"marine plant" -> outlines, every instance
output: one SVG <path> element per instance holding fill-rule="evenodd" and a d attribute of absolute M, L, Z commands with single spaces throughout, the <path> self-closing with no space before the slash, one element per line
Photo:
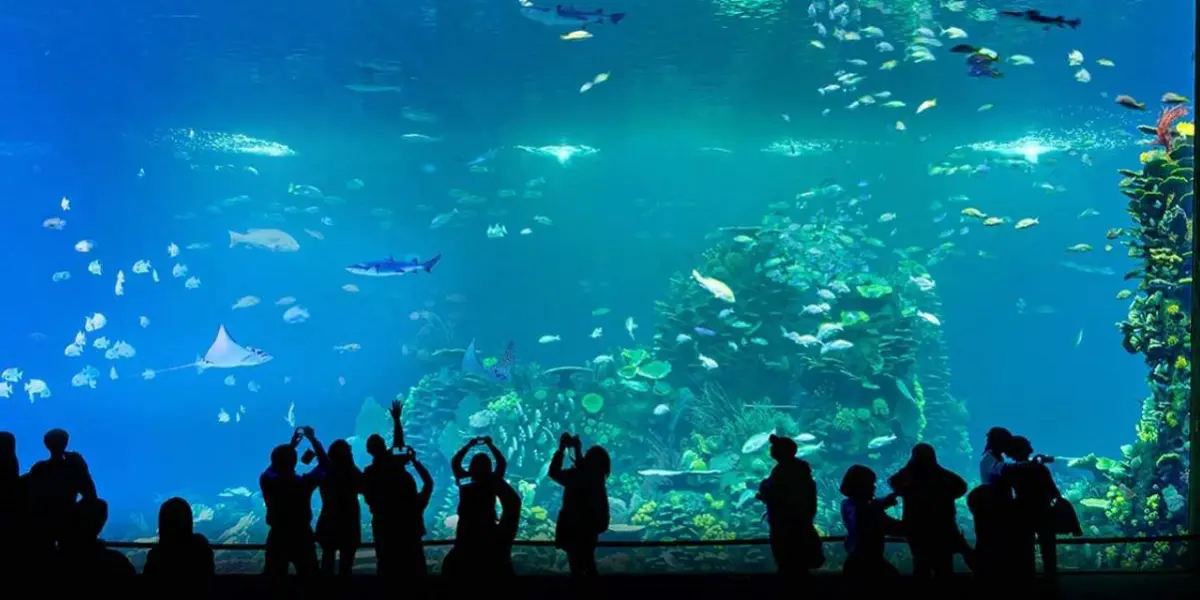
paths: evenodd
<path fill-rule="evenodd" d="M 1142 412 L 1135 428 L 1136 440 L 1123 447 L 1119 460 L 1090 456 L 1073 461 L 1075 465 L 1092 470 L 1107 489 L 1101 498 L 1084 499 L 1086 507 L 1103 509 L 1105 517 L 1127 535 L 1184 534 L 1187 521 L 1186 496 L 1190 466 L 1187 454 L 1192 346 L 1190 321 L 1192 270 L 1194 184 L 1194 129 L 1182 127 L 1172 130 L 1173 122 L 1188 112 L 1181 105 L 1164 110 L 1156 125 L 1138 127 L 1164 149 L 1141 154 L 1142 170 L 1121 169 L 1120 190 L 1129 198 L 1128 211 L 1134 226 L 1109 237 L 1121 237 L 1129 256 L 1142 262 L 1125 279 L 1138 282 L 1132 294 L 1123 293 L 1118 297 L 1132 297 L 1126 318 L 1118 324 L 1126 352 L 1142 355 L 1149 370 L 1147 381 L 1150 393 L 1142 402 Z M 1135 545 L 1105 553 L 1100 562 L 1113 567 L 1153 568 L 1178 563 L 1184 548 L 1178 544 L 1162 543 L 1148 549 Z"/>

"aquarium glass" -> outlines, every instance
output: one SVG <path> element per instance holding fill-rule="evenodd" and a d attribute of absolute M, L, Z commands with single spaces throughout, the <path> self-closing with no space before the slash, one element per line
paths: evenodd
<path fill-rule="evenodd" d="M 1032 440 L 1089 537 L 1183 535 L 1189 515 L 1195 4 L 959 1 L 604 0 L 573 6 L 500 0 L 250 3 L 105 1 L 9 4 L 0 15 L 0 181 L 4 181 L 0 430 L 14 432 L 23 469 L 46 457 L 41 435 L 54 426 L 67 429 L 111 508 L 106 539 L 153 541 L 158 503 L 175 495 L 192 501 L 197 529 L 217 543 L 260 544 L 267 533 L 258 481 L 272 449 L 307 424 L 325 444 L 344 438 L 363 467 L 370 435 L 394 441 L 389 406 L 399 400 L 406 441 L 434 477 L 426 540 L 454 539 L 458 495 L 449 462 L 474 437 L 490 437 L 507 459 L 506 477 L 523 499 L 519 540 L 552 541 L 562 493 L 546 472 L 564 431 L 608 450 L 609 541 L 743 542 L 767 537 L 757 486 L 771 471 L 770 436 L 791 437 L 815 473 L 820 533 L 839 535 L 842 473 L 856 463 L 876 471 L 881 496 L 916 442 L 933 444 L 942 463 L 976 486 L 986 430 L 999 425 Z M 767 545 L 602 548 L 604 571 L 771 570 Z M 1071 569 L 1176 567 L 1185 547 L 1169 539 L 1154 544 L 1064 545 L 1059 556 Z M 564 555 L 544 546 L 516 549 L 528 572 L 565 569 Z M 255 571 L 261 554 L 245 548 L 222 555 L 229 571 Z M 827 569 L 837 569 L 844 553 L 837 540 L 826 543 Z M 958 519 L 970 539 L 972 519 L 964 500 Z M 446 547 L 429 547 L 431 565 Z"/>

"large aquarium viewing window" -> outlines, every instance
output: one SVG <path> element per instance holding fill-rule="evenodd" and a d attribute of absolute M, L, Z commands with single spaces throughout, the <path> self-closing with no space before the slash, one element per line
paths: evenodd
<path fill-rule="evenodd" d="M 1063 535 L 1055 552 L 1062 570 L 1185 569 L 1195 560 L 1194 282 L 1194 3 L 1148 11 L 1065 2 L 1015 7 L 989 0 L 899 1 L 668 0 L 568 7 L 514 0 L 411 1 L 367 7 L 300 1 L 287 12 L 204 1 L 184 12 L 98 5 L 60 13 L 32 5 L 0 19 L 6 94 L 0 94 L 0 169 L 6 208 L 0 231 L 6 288 L 0 344 L 0 430 L 16 438 L 15 452 L 0 444 L 0 463 L 15 476 L 46 456 L 43 434 L 63 427 L 110 508 L 103 537 L 141 566 L 157 535 L 156 514 L 164 499 L 185 497 L 223 572 L 260 572 L 267 527 L 259 480 L 273 450 L 306 425 L 326 447 L 343 439 L 359 468 L 370 464 L 369 438 L 410 448 L 435 482 L 425 519 L 428 564 L 435 572 L 457 534 L 459 491 L 450 460 L 477 437 L 491 440 L 522 503 L 514 559 L 520 573 L 567 572 L 568 560 L 553 544 L 563 494 L 549 467 L 564 432 L 609 453 L 608 523 L 598 556 L 601 573 L 773 572 L 761 485 L 773 470 L 772 439 L 790 438 L 817 484 L 816 530 L 824 539 L 825 571 L 845 562 L 842 480 L 856 464 L 876 473 L 880 497 L 921 442 L 975 489 L 991 427 L 1026 437 L 1078 518 L 1082 536 Z M 359 570 L 374 569 L 370 512 L 364 504 Z M 975 542 L 973 509 L 964 495 L 956 517 L 968 545 Z M 911 563 L 903 538 L 890 539 L 886 554 L 904 572 Z M 1154 30 L 1154 50 L 1125 33 Z M 393 401 L 401 414 L 403 441 L 394 437 Z"/>

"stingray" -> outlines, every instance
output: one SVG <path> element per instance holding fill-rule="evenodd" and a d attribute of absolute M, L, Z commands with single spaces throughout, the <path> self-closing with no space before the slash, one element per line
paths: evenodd
<path fill-rule="evenodd" d="M 257 366 L 272 360 L 273 356 L 262 350 L 238 344 L 227 332 L 223 325 L 221 325 L 213 342 L 204 357 L 198 357 L 195 362 L 154 371 L 156 374 L 183 369 L 196 366 L 198 373 L 210 368 L 222 368 L 222 369 Z"/>
<path fill-rule="evenodd" d="M 478 356 L 473 339 L 465 351 L 462 363 L 462 372 L 469 374 L 476 375 L 497 383 L 507 383 L 510 379 L 512 366 L 515 359 L 515 344 L 510 341 L 506 347 L 503 358 L 490 367 L 485 367 Z"/>

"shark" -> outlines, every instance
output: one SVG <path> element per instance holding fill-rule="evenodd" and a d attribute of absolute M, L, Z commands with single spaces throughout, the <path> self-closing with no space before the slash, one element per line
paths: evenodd
<path fill-rule="evenodd" d="M 199 373 L 211 368 L 218 368 L 222 369 L 257 366 L 273 360 L 273 356 L 263 350 L 239 344 L 228 333 L 224 325 L 220 325 L 215 339 L 206 353 L 202 358 L 198 356 L 195 362 L 154 371 L 155 374 L 183 369 L 191 367 L 195 367 Z"/>
<path fill-rule="evenodd" d="M 358 263 L 345 267 L 346 271 L 358 275 L 375 277 L 398 276 L 416 272 L 424 272 L 429 273 L 441 261 L 441 253 L 426 261 L 422 262 L 417 258 L 405 261 L 395 261 L 392 257 L 382 260 Z"/>
<path fill-rule="evenodd" d="M 508 383 L 511 379 L 511 372 L 515 357 L 515 343 L 510 341 L 507 345 L 502 358 L 490 367 L 486 367 L 478 356 L 474 339 L 472 339 L 464 354 L 462 362 L 462 371 L 467 374 L 479 376 L 496 383 Z"/>
<path fill-rule="evenodd" d="M 593 11 L 586 11 L 577 9 L 572 6 L 557 5 L 553 8 L 539 7 L 528 5 L 521 8 L 523 16 L 530 19 L 546 25 L 577 28 L 583 29 L 589 25 L 610 23 L 615 25 L 625 18 L 625 13 L 605 13 L 603 9 L 597 9 Z"/>

